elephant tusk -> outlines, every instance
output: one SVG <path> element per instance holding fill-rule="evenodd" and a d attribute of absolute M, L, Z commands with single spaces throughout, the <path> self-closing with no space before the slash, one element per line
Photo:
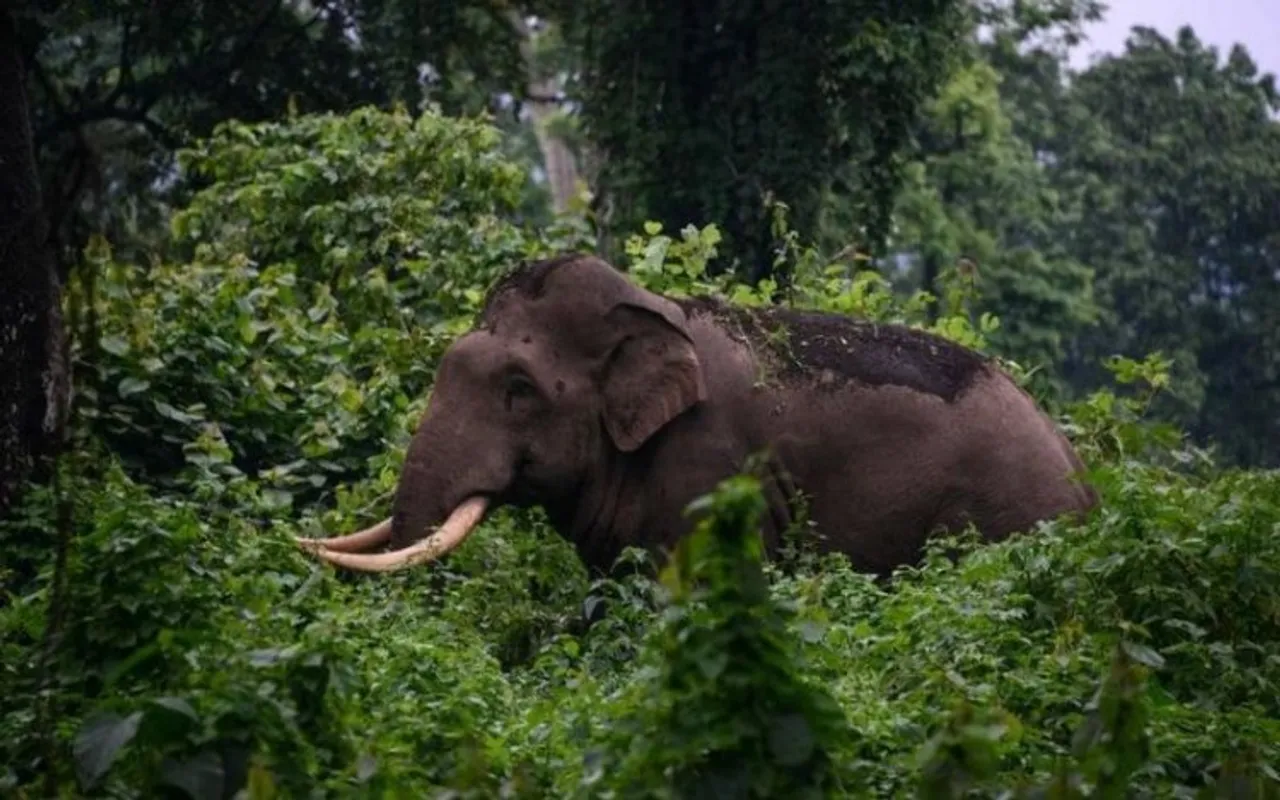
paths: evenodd
<path fill-rule="evenodd" d="M 380 522 L 360 531 L 346 535 L 326 539 L 298 538 L 297 541 L 302 548 L 313 552 L 317 552 L 322 549 L 338 552 L 357 552 L 369 549 L 388 540 L 391 536 L 392 520 L 390 516 Z"/>
<path fill-rule="evenodd" d="M 458 506 L 440 528 L 429 537 L 399 550 L 376 554 L 360 554 L 339 552 L 323 549 L 316 551 L 318 557 L 332 564 L 363 572 L 391 572 L 433 560 L 455 549 L 471 532 L 483 517 L 489 502 L 485 496 L 477 495 L 468 499 Z"/>

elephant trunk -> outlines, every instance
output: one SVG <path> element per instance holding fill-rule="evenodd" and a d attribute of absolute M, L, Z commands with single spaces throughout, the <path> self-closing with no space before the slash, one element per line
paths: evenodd
<path fill-rule="evenodd" d="M 428 413 L 411 441 L 401 473 L 393 515 L 363 530 L 329 539 L 301 539 L 298 543 L 325 561 L 352 570 L 371 572 L 394 571 L 432 561 L 450 552 L 463 542 L 483 518 L 491 503 L 496 486 L 489 474 L 501 474 L 501 458 L 490 448 L 480 448 L 486 455 L 476 458 L 474 447 L 468 448 L 464 437 L 443 435 L 445 415 Z M 363 552 L 388 543 L 393 549 L 380 553 Z M 440 527 L 428 537 L 429 528 L 438 523 Z"/>

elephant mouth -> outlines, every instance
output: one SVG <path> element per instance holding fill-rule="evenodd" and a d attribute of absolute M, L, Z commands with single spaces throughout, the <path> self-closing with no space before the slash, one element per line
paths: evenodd
<path fill-rule="evenodd" d="M 476 493 L 458 505 L 439 528 L 429 536 L 398 550 L 372 554 L 362 552 L 385 542 L 391 537 L 392 521 L 389 517 L 370 527 L 350 534 L 326 539 L 298 538 L 299 545 L 325 561 L 352 570 L 366 572 L 391 572 L 433 561 L 450 552 L 465 540 L 483 518 L 491 502 L 488 496 Z"/>

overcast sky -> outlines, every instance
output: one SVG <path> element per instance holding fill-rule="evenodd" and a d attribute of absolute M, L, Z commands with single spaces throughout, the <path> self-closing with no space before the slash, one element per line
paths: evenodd
<path fill-rule="evenodd" d="M 1072 63 L 1077 67 L 1086 66 L 1093 51 L 1121 52 L 1132 25 L 1144 25 L 1152 27 L 1168 38 L 1174 38 L 1179 26 L 1190 24 L 1201 41 L 1218 48 L 1221 60 L 1226 58 L 1233 43 L 1243 43 L 1262 72 L 1272 72 L 1280 79 L 1280 0 L 1109 0 L 1104 20 L 1087 27 L 1088 41 L 1073 52 Z"/>

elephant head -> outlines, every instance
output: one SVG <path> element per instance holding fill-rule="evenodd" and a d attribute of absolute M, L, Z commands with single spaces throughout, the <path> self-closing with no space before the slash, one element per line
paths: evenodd
<path fill-rule="evenodd" d="M 682 309 L 669 300 L 640 289 L 614 268 L 593 256 L 571 254 L 518 268 L 493 288 L 473 329 L 450 345 L 442 357 L 427 408 L 408 447 L 390 518 L 349 536 L 301 542 L 329 562 L 357 570 L 386 572 L 437 558 L 460 544 L 487 512 L 498 505 L 543 506 L 554 519 L 558 515 L 572 527 L 572 516 L 585 513 L 610 458 L 637 450 L 670 421 L 707 397 L 703 373 Z M 390 542 L 388 551 L 375 554 L 357 552 Z"/>

